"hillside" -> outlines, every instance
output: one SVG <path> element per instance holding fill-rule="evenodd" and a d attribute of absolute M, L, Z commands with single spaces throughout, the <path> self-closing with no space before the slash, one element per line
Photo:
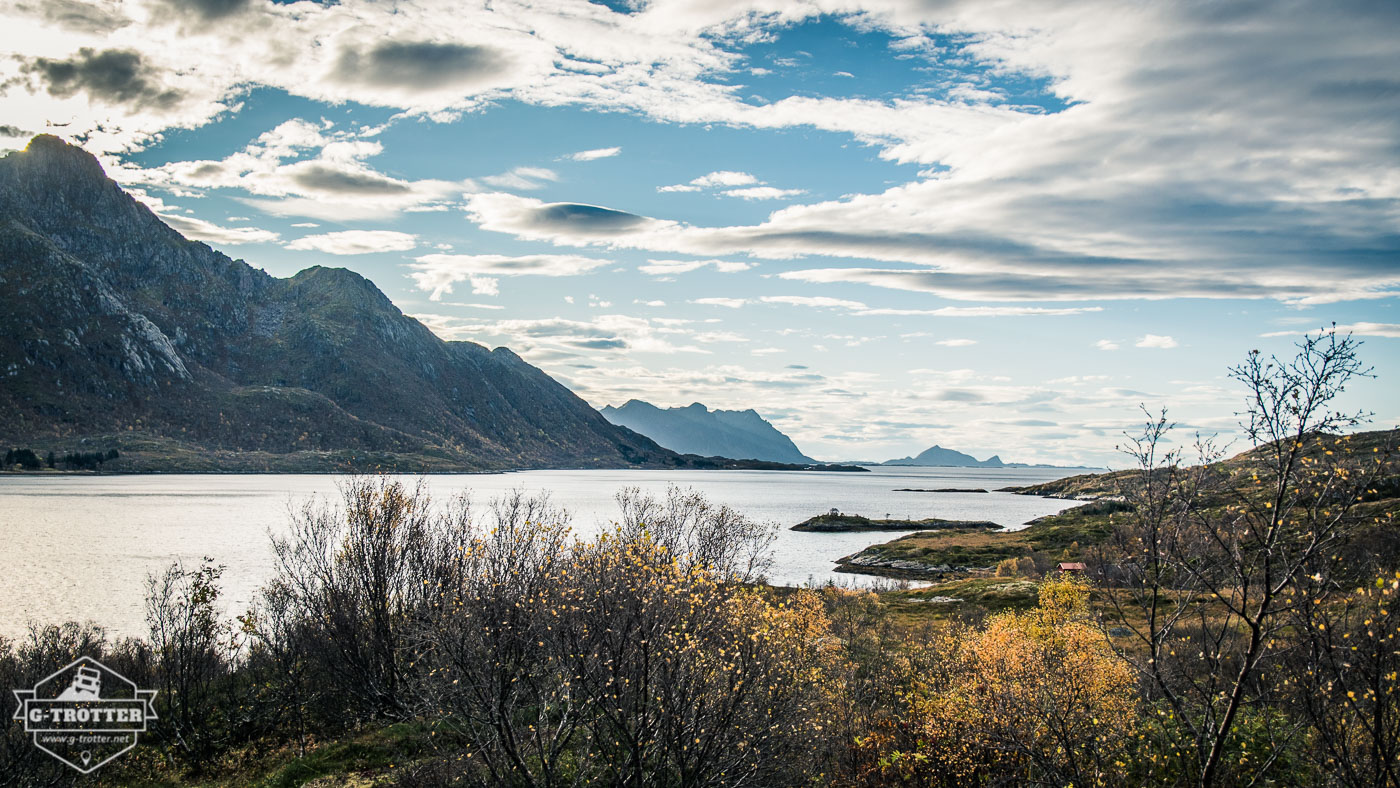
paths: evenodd
<path fill-rule="evenodd" d="M 92 155 L 45 134 L 0 162 L 0 337 L 0 443 L 56 449 L 80 445 L 121 448 L 125 469 L 325 470 L 350 464 L 428 470 L 478 470 L 538 467 L 676 466 L 689 462 L 642 436 L 614 425 L 567 389 L 505 348 L 442 340 L 397 308 L 367 279 L 346 269 L 314 267 L 282 280 L 181 236 L 107 177 Z"/>
<path fill-rule="evenodd" d="M 959 573 L 975 575 L 988 573 L 1007 559 L 1031 561 L 1041 572 L 1061 561 L 1090 561 L 1112 532 L 1115 523 L 1132 516 L 1134 507 L 1124 500 L 1127 489 L 1141 478 L 1138 471 L 1122 471 L 1069 477 L 1031 486 L 1003 488 L 999 491 L 1089 502 L 1055 515 L 1039 518 L 1017 531 L 936 531 L 916 533 L 873 546 L 838 560 L 838 571 L 921 579 Z M 1363 432 L 1345 436 L 1313 435 L 1308 454 L 1345 452 L 1360 464 L 1380 462 L 1375 480 L 1356 508 L 1357 513 L 1373 521 L 1348 548 L 1385 554 L 1400 552 L 1400 533 L 1393 519 L 1400 510 L 1400 462 L 1395 451 L 1400 442 L 1400 430 Z M 1255 448 L 1210 466 L 1221 482 L 1203 502 L 1207 508 L 1235 504 L 1253 495 L 1254 481 L 1264 450 Z"/>
<path fill-rule="evenodd" d="M 601 412 L 610 422 L 623 426 L 652 439 L 662 446 L 677 452 L 802 464 L 816 462 L 800 452 L 790 438 L 779 431 L 752 409 L 740 411 L 711 410 L 699 402 L 686 407 L 662 409 L 649 403 L 633 399 L 618 408 L 608 405 Z"/>

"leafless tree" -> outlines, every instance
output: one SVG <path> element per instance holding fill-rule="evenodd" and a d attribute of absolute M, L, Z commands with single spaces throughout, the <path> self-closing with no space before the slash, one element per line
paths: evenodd
<path fill-rule="evenodd" d="M 323 678 L 370 717 L 401 718 L 412 713 L 404 690 L 415 660 L 408 643 L 417 618 L 453 565 L 452 552 L 458 540 L 444 531 L 454 520 L 437 518 L 432 511 L 431 500 L 421 482 L 413 488 L 389 477 L 355 476 L 341 482 L 342 505 L 312 499 L 293 513 L 290 534 L 272 539 L 278 571 L 272 585 L 283 603 L 299 611 L 316 636 L 306 643 L 316 651 L 309 655 L 325 672 Z"/>
<path fill-rule="evenodd" d="M 1186 739 L 1188 774 L 1174 777 L 1207 786 L 1234 780 L 1246 785 L 1263 779 L 1276 758 L 1294 742 L 1298 724 L 1274 714 L 1280 685 L 1279 660 L 1286 646 L 1290 612 L 1304 604 L 1323 604 L 1329 591 L 1304 584 L 1310 577 L 1332 571 L 1332 556 L 1360 522 L 1354 511 L 1375 470 L 1338 450 L 1336 433 L 1364 422 L 1366 414 L 1337 412 L 1332 405 L 1351 380 L 1370 374 L 1357 357 L 1359 342 L 1334 330 L 1304 337 L 1290 362 L 1254 352 L 1230 374 L 1247 388 L 1247 403 L 1241 426 L 1254 447 L 1239 463 L 1220 463 L 1220 453 L 1207 442 L 1197 441 L 1197 466 L 1184 468 L 1180 450 L 1163 451 L 1170 426 L 1164 413 L 1150 420 L 1128 448 L 1140 470 L 1126 491 L 1137 515 L 1115 533 L 1115 558 L 1122 581 L 1105 587 L 1112 625 L 1126 627 L 1140 644 L 1122 651 L 1144 676 L 1152 695 L 1167 706 L 1162 716 Z M 1243 776 L 1230 774 L 1226 755 L 1235 744 L 1242 713 L 1252 715 L 1254 748 Z"/>
<path fill-rule="evenodd" d="M 465 503 L 454 510 L 451 531 L 458 536 L 456 569 L 451 580 L 434 589 L 430 611 L 418 633 L 418 652 L 430 667 L 421 693 L 426 715 L 468 743 L 470 757 L 461 765 L 480 784 L 537 786 L 569 784 L 563 761 L 576 762 L 573 734 L 579 720 L 574 688 L 559 655 L 550 648 L 560 612 L 551 605 L 561 566 L 569 558 L 569 514 L 551 504 L 547 495 L 529 496 L 516 490 L 492 502 L 485 524 L 475 521 Z"/>
<path fill-rule="evenodd" d="M 232 628 L 223 621 L 218 603 L 223 566 L 206 559 L 198 568 L 188 568 L 178 561 L 160 575 L 147 577 L 146 615 L 159 692 L 157 698 L 161 722 L 156 732 L 173 746 L 188 763 L 199 767 L 220 744 L 219 738 L 228 732 L 228 726 L 211 720 L 221 705 L 228 710 L 220 691 L 232 671 L 239 647 Z"/>
<path fill-rule="evenodd" d="M 760 580 L 771 565 L 771 547 L 776 535 L 776 524 L 755 521 L 726 505 L 712 504 L 701 492 L 670 485 L 664 498 L 660 500 L 636 487 L 623 488 L 615 497 L 620 511 L 619 525 L 625 540 L 635 539 L 644 534 L 682 561 L 712 570 L 729 581 L 750 582 Z"/>

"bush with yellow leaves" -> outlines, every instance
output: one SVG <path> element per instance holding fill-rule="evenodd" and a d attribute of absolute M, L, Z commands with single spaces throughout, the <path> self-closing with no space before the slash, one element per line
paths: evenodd
<path fill-rule="evenodd" d="M 915 676 L 905 698 L 904 719 L 890 719 L 859 743 L 870 755 L 865 781 L 870 784 L 957 785 L 1012 782 L 1102 785 L 1116 782 L 1125 770 L 1125 744 L 1135 722 L 1134 674 L 1114 653 L 1088 611 L 1089 587 L 1071 578 L 1052 578 L 1041 583 L 1039 604 L 1029 612 L 997 614 L 980 627 L 952 626 L 932 647 L 936 658 Z"/>

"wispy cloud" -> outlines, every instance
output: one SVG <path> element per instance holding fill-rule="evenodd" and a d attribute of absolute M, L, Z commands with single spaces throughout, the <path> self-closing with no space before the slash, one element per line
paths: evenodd
<path fill-rule="evenodd" d="M 738 261 L 728 261 L 715 259 L 703 260 L 680 260 L 652 259 L 638 268 L 641 272 L 655 276 L 669 276 L 693 271 L 708 267 L 722 273 L 733 273 L 748 270 L 754 267 L 753 263 Z"/>
<path fill-rule="evenodd" d="M 726 196 L 735 197 L 747 200 L 763 200 L 780 199 L 804 194 L 806 190 L 798 189 L 784 189 L 768 186 L 757 186 L 745 188 L 727 190 L 723 192 Z"/>
<path fill-rule="evenodd" d="M 169 213 L 160 213 L 160 218 L 167 224 L 188 238 L 204 241 L 216 246 L 277 242 L 280 234 L 268 230 L 252 227 L 230 227 L 222 226 L 201 219 Z"/>
<path fill-rule="evenodd" d="M 861 302 L 822 296 L 800 296 L 788 295 L 786 296 L 765 296 L 758 299 L 764 303 L 794 305 L 823 308 L 838 308 L 852 310 L 864 310 L 868 308 Z"/>
<path fill-rule="evenodd" d="M 307 236 L 286 244 L 286 248 L 293 250 L 314 250 L 337 255 L 354 255 L 411 250 L 418 246 L 418 239 L 416 235 L 401 232 L 380 230 L 350 230 Z"/>
<path fill-rule="evenodd" d="M 746 172 L 725 170 L 716 171 L 697 177 L 686 183 L 661 186 L 656 191 L 663 193 L 695 192 L 712 189 L 723 195 L 751 201 L 780 199 L 792 197 L 806 193 L 804 189 L 784 189 L 767 185 L 752 174 Z"/>
<path fill-rule="evenodd" d="M 521 166 L 504 173 L 480 178 L 484 183 L 500 188 L 511 188 L 523 190 L 532 190 L 542 188 L 546 182 L 557 181 L 559 177 L 556 172 L 548 168 Z"/>
<path fill-rule="evenodd" d="M 622 150 L 620 146 L 602 148 L 580 151 L 567 155 L 560 158 L 576 161 L 590 161 L 618 156 Z"/>
<path fill-rule="evenodd" d="M 1359 336 L 1394 338 L 1400 338 L 1400 324 L 1368 322 L 1357 322 L 1349 324 L 1340 324 L 1335 327 L 1336 332 L 1340 334 L 1353 334 Z M 1260 336 L 1266 338 L 1303 335 L 1310 332 L 1305 329 L 1277 331 L 1260 334 Z"/>
<path fill-rule="evenodd" d="M 572 255 L 527 255 L 523 256 L 430 254 L 417 257 L 415 263 L 407 265 L 411 270 L 410 275 L 420 290 L 429 291 L 431 300 L 440 300 L 443 295 L 453 292 L 453 285 L 462 282 L 469 282 L 478 294 L 496 294 L 495 277 L 528 276 L 544 276 L 555 277 L 580 275 L 610 264 L 610 260 Z"/>
<path fill-rule="evenodd" d="M 732 309 L 737 309 L 744 306 L 749 303 L 749 300 L 744 298 L 720 297 L 704 297 L 691 300 L 691 303 L 703 305 L 719 306 Z"/>

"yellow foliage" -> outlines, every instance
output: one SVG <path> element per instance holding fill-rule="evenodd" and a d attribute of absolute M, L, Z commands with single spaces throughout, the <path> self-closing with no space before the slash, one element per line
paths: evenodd
<path fill-rule="evenodd" d="M 906 723 L 865 739 L 865 746 L 876 751 L 876 764 L 884 777 L 895 777 L 916 784 L 939 784 L 949 779 L 997 775 L 1011 779 L 1041 780 L 1047 778 L 1082 785 L 1109 783 L 1120 767 L 1116 765 L 1135 720 L 1134 678 L 1128 667 L 1112 653 L 1108 640 L 1087 614 L 1089 587 L 1071 578 L 1053 578 L 1041 584 L 1039 605 L 1027 612 L 995 615 L 981 628 L 952 628 L 936 644 L 944 656 L 938 669 L 916 677 L 906 697 Z"/>

